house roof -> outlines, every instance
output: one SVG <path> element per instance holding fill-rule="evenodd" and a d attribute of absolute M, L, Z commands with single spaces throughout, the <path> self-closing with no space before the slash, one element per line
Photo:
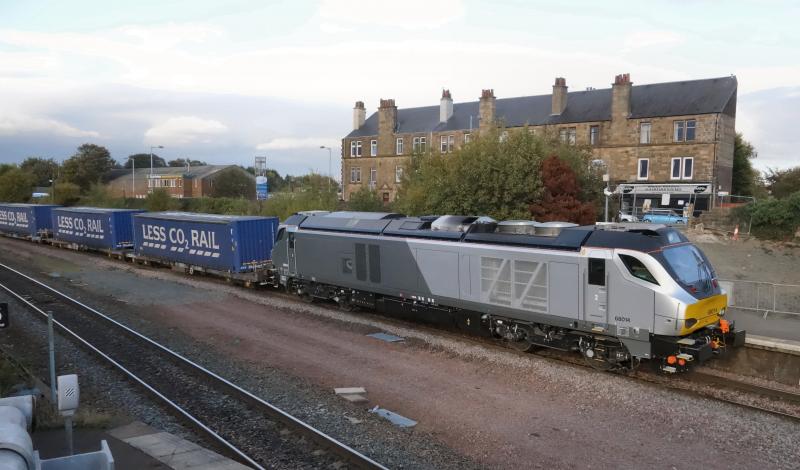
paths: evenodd
<path fill-rule="evenodd" d="M 240 168 L 235 165 L 205 165 L 201 166 L 195 166 L 187 168 L 185 167 L 159 167 L 153 168 L 153 174 L 160 176 L 184 176 L 188 178 L 197 178 L 201 179 L 223 170 L 230 168 Z M 108 172 L 105 179 L 107 182 L 126 177 L 131 178 L 131 169 L 116 169 Z M 144 168 L 137 168 L 135 172 L 136 178 L 147 178 L 151 171 L 149 167 Z"/>
<path fill-rule="evenodd" d="M 735 76 L 653 84 L 633 86 L 631 92 L 631 118 L 644 118 L 700 114 L 721 113 L 737 94 L 737 80 Z M 509 127 L 520 127 L 526 125 L 539 125 L 611 120 L 611 88 L 569 92 L 565 111 L 559 115 L 551 115 L 552 94 L 496 99 L 496 118 Z M 479 101 L 454 103 L 452 117 L 445 124 L 439 121 L 439 105 L 397 109 L 397 133 L 414 133 L 469 129 L 479 127 Z M 349 133 L 346 138 L 378 135 L 378 113 L 374 112 L 360 128 Z"/>

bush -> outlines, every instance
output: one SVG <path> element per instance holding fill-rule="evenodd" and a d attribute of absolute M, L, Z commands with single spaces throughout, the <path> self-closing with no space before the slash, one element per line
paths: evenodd
<path fill-rule="evenodd" d="M 145 198 L 145 206 L 148 211 L 152 212 L 156 212 L 173 210 L 177 210 L 181 209 L 181 203 L 176 199 L 171 197 L 168 191 L 164 189 L 155 189 Z"/>
<path fill-rule="evenodd" d="M 73 183 L 65 182 L 55 184 L 55 185 L 51 199 L 54 204 L 68 206 L 73 205 L 80 200 L 81 190 L 79 186 Z"/>
<path fill-rule="evenodd" d="M 351 194 L 348 203 L 348 209 L 354 211 L 377 212 L 385 210 L 385 207 L 380 197 L 376 191 L 371 189 L 367 186 L 361 186 L 363 187 L 356 192 Z"/>
<path fill-rule="evenodd" d="M 781 240 L 786 240 L 792 238 L 800 226 L 800 190 L 783 199 L 772 198 L 758 201 L 736 209 L 732 212 L 732 218 L 741 223 L 751 223 L 751 233 L 759 238 Z"/>

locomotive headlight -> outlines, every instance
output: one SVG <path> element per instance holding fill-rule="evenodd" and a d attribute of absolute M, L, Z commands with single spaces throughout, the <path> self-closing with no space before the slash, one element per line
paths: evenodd
<path fill-rule="evenodd" d="M 725 315 L 726 311 L 726 309 L 724 308 L 722 308 L 719 313 L 720 318 L 721 317 Z"/>

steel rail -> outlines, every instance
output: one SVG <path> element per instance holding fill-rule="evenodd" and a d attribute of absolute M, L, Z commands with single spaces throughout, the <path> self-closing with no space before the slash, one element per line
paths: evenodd
<path fill-rule="evenodd" d="M 87 305 L 19 271 L 4 264 L 0 263 L 1 267 L 22 277 L 74 304 L 95 314 L 119 328 L 158 349 L 172 356 L 190 367 L 199 371 L 231 389 L 250 400 L 255 402 L 269 410 L 271 414 L 290 426 L 295 428 L 310 436 L 314 441 L 361 468 L 388 470 L 386 467 L 334 438 L 322 432 L 248 391 L 176 352 Z M 143 381 L 114 360 L 60 323 L 54 320 L 54 323 L 109 361 L 136 381 L 145 387 L 200 427 L 210 435 L 256 468 L 263 468 L 198 420 Z M 1 287 L 26 304 L 45 316 L 47 314 L 27 300 L 12 291 L 1 283 Z"/>

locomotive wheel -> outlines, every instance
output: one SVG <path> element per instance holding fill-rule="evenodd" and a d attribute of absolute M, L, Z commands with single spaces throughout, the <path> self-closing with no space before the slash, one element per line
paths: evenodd
<path fill-rule="evenodd" d="M 359 308 L 348 299 L 344 298 L 340 298 L 338 302 L 337 303 L 339 310 L 346 312 L 353 312 L 355 311 Z"/>
<path fill-rule="evenodd" d="M 521 352 L 525 353 L 533 351 L 535 349 L 535 345 L 528 340 L 524 339 L 519 341 L 507 341 L 507 343 L 510 347 L 510 348 L 515 350 Z"/>

